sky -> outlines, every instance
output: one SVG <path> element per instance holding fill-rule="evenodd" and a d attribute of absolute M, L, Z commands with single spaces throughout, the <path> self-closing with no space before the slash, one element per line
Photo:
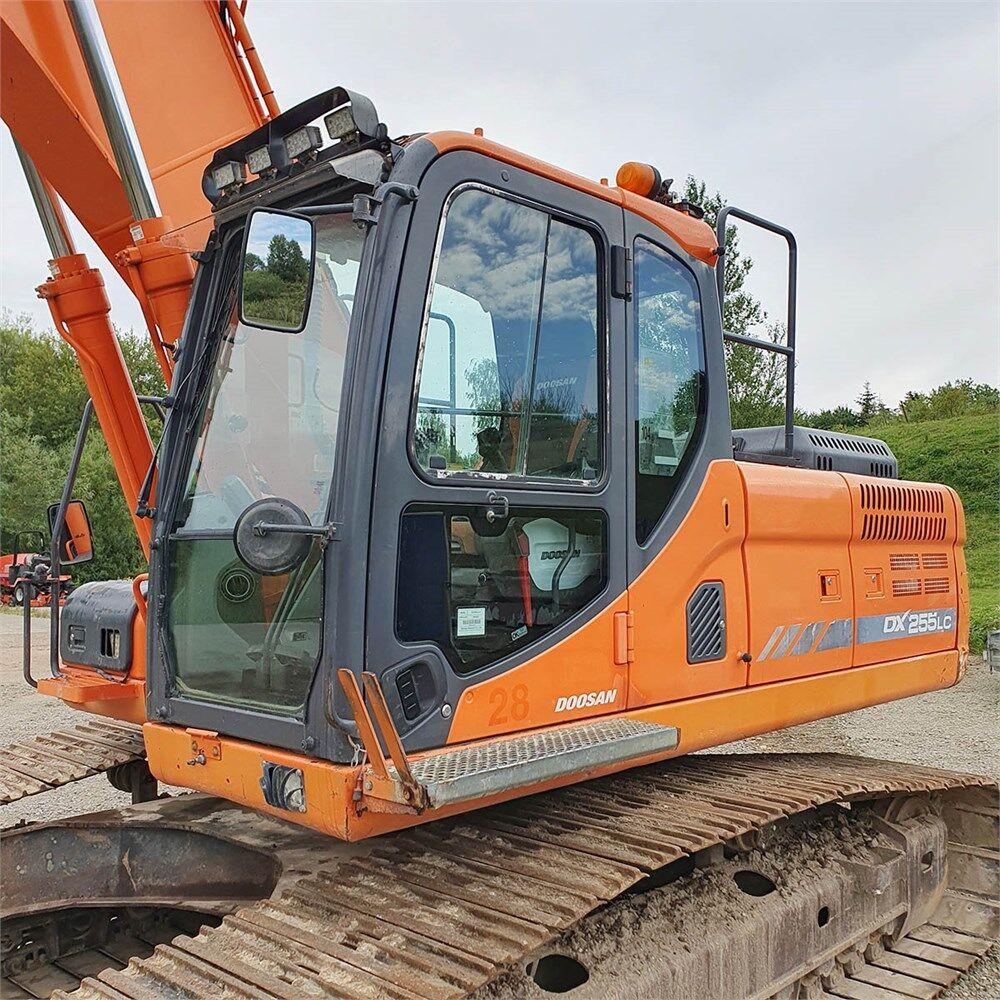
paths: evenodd
<path fill-rule="evenodd" d="M 995 3 L 671 4 L 296 3 L 291 0 L 251 0 L 247 20 L 282 108 L 337 84 L 369 95 L 393 135 L 444 128 L 483 129 L 488 137 L 588 177 L 612 177 L 624 160 L 651 161 L 665 177 L 697 176 L 735 205 L 791 227 L 799 245 L 797 398 L 800 406 L 816 409 L 853 401 L 866 380 L 891 405 L 909 389 L 926 390 L 953 378 L 1000 383 L 1000 178 L 997 171 L 1000 136 L 1000 6 Z M 49 326 L 48 312 L 32 291 L 44 277 L 48 252 L 5 128 L 0 139 L 0 305 Z M 755 263 L 749 286 L 775 320 L 783 317 L 786 265 L 782 243 L 749 231 L 741 239 Z M 135 302 L 108 265 L 102 266 L 118 326 L 144 329 Z M 100 259 L 92 244 L 80 236 L 79 247 Z"/>

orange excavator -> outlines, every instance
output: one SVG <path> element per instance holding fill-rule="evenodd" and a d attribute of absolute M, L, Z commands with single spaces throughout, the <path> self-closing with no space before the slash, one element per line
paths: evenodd
<path fill-rule="evenodd" d="M 368 97 L 337 86 L 280 113 L 246 24 L 244 1 L 10 3 L 2 6 L 3 117 L 14 136 L 54 259 L 40 293 L 77 356 L 91 395 L 53 528 L 49 673 L 36 679 L 26 614 L 24 677 L 42 693 L 99 718 L 9 747 L 0 768 L 4 802 L 103 772 L 134 801 L 124 809 L 5 831 L 3 995 L 102 997 L 600 997 L 932 997 L 971 965 L 997 935 L 998 790 L 986 778 L 831 754 L 695 754 L 741 738 L 956 684 L 967 668 L 969 615 L 961 500 L 945 485 L 904 483 L 883 441 L 794 426 L 796 243 L 789 229 L 730 206 L 711 226 L 649 164 L 625 163 L 613 185 L 587 180 L 473 133 L 391 133 Z M 72 482 L 92 411 L 104 433 L 150 569 L 137 580 L 82 584 L 59 607 L 59 570 L 98 546 Z M 739 220 L 788 243 L 787 340 L 778 344 L 723 330 L 726 233 Z M 137 397 L 114 337 L 101 275 L 74 249 L 59 203 L 65 202 L 137 296 L 169 389 L 163 399 Z M 726 342 L 784 355 L 788 378 L 784 426 L 731 431 Z M 163 437 L 154 451 L 141 406 L 166 413 Z M 159 783 L 198 793 L 158 797 Z"/>

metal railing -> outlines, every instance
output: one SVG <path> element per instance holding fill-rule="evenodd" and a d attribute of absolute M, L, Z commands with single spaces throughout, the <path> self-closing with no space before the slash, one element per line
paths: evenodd
<path fill-rule="evenodd" d="M 729 218 L 733 217 L 783 237 L 788 245 L 788 284 L 786 330 L 786 343 L 782 344 L 732 333 L 723 329 L 724 340 L 782 355 L 786 358 L 786 390 L 784 432 L 785 452 L 788 457 L 793 456 L 794 428 L 794 397 L 797 265 L 797 244 L 794 236 L 789 229 L 733 206 L 726 206 L 720 212 L 717 219 L 716 234 L 720 257 L 716 272 L 720 310 L 720 315 L 724 317 L 726 224 Z"/>

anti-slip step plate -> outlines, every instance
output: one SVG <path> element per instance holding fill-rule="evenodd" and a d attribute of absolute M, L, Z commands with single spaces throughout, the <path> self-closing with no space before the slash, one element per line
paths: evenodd
<path fill-rule="evenodd" d="M 677 746 L 679 735 L 674 727 L 616 719 L 609 719 L 477 744 L 411 762 L 414 779 L 425 787 L 431 807 L 436 808 L 532 785 L 569 774 L 577 774 L 590 768 L 637 759 L 671 750 Z"/>

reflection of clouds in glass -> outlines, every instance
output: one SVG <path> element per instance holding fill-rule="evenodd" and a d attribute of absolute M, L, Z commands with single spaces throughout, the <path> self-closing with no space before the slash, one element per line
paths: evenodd
<path fill-rule="evenodd" d="M 266 212 L 256 212 L 250 221 L 250 230 L 247 242 L 247 252 L 255 254 L 263 260 L 267 259 L 271 240 L 277 235 L 281 235 L 298 244 L 307 261 L 311 253 L 311 226 L 307 220 Z"/>
<path fill-rule="evenodd" d="M 534 209 L 478 191 L 466 191 L 457 196 L 449 208 L 437 276 L 439 283 L 462 291 L 478 300 L 486 311 L 502 318 L 521 317 L 536 310 L 543 266 L 546 217 Z"/>

